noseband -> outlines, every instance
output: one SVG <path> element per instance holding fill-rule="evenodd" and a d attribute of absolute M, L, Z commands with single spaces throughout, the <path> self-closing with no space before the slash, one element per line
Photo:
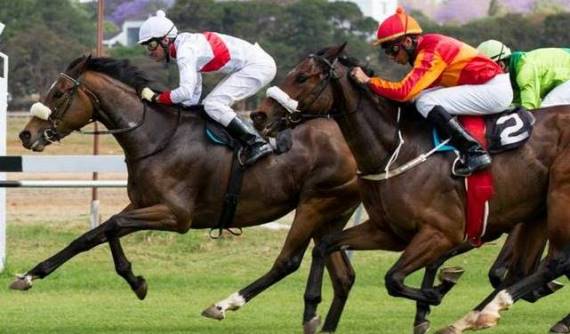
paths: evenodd
<path fill-rule="evenodd" d="M 312 97 L 309 103 L 303 103 L 302 109 L 299 102 L 294 100 L 286 93 L 276 86 L 268 89 L 268 96 L 274 99 L 286 109 L 287 113 L 282 119 L 285 120 L 290 127 L 294 127 L 305 120 L 317 118 L 333 118 L 346 115 L 353 112 L 336 112 L 332 110 L 328 112 L 320 113 L 309 113 L 307 112 L 314 103 L 318 100 L 330 83 L 339 81 L 340 76 L 337 72 L 336 65 L 340 60 L 337 56 L 332 62 L 320 55 L 311 54 L 307 57 L 312 59 L 326 66 L 326 77 L 317 84 L 306 97 Z M 358 105 L 360 104 L 361 97 L 360 95 Z M 358 110 L 358 106 L 357 107 L 354 112 Z M 275 90 L 272 92 L 269 90 Z"/>

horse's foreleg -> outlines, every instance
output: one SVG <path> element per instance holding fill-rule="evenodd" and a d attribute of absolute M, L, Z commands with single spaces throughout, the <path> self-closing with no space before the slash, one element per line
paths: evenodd
<path fill-rule="evenodd" d="M 355 279 L 355 272 L 345 251 L 332 252 L 326 265 L 330 275 L 334 292 L 334 296 L 321 331 L 324 333 L 333 333 L 335 332 L 339 322 L 351 289 Z"/>
<path fill-rule="evenodd" d="M 63 264 L 78 254 L 91 249 L 96 246 L 109 240 L 109 238 L 117 238 L 139 230 L 146 229 L 177 231 L 182 229 L 168 208 L 163 205 L 157 205 L 152 207 L 123 212 L 112 217 L 108 220 L 94 229 L 87 232 L 73 241 L 65 248 L 51 257 L 37 265 L 25 274 L 19 277 L 12 283 L 11 288 L 22 290 L 30 288 L 34 279 L 46 277 Z M 137 220 L 136 217 L 145 221 Z"/>
<path fill-rule="evenodd" d="M 301 264 L 303 256 L 310 241 L 316 230 L 324 227 L 335 213 L 331 208 L 338 209 L 337 198 L 327 199 L 313 197 L 302 202 L 297 208 L 295 217 L 281 251 L 270 270 L 265 274 L 244 288 L 232 294 L 225 299 L 211 305 L 202 312 L 203 316 L 214 319 L 221 320 L 225 318 L 225 313 L 229 310 L 234 311 L 239 309 L 248 302 L 265 290 L 285 277 L 297 270 Z M 347 216 L 339 230 L 341 230 L 349 217 Z"/>
<path fill-rule="evenodd" d="M 303 319 L 306 334 L 316 332 L 318 325 L 318 318 L 316 314 L 316 309 L 321 300 L 322 279 L 326 257 L 331 253 L 342 249 L 361 250 L 372 250 L 379 249 L 384 250 L 399 251 L 403 249 L 405 245 L 396 235 L 389 231 L 383 230 L 369 221 L 340 232 L 327 235 L 315 246 L 312 253 L 313 257 L 305 294 L 305 309 Z"/>
<path fill-rule="evenodd" d="M 234 311 L 239 309 L 256 296 L 266 289 L 298 269 L 302 261 L 303 256 L 310 240 L 310 235 L 302 237 L 292 230 L 298 229 L 300 224 L 294 224 L 289 232 L 288 236 L 281 252 L 270 270 L 265 274 L 246 287 L 232 294 L 226 298 L 214 304 L 203 310 L 202 315 L 206 317 L 218 320 L 223 320 L 227 310 Z"/>
<path fill-rule="evenodd" d="M 440 286 L 432 289 L 418 289 L 407 286 L 404 283 L 405 278 L 410 274 L 420 269 L 428 266 L 434 263 L 445 254 L 454 248 L 454 244 L 441 232 L 426 224 L 413 238 L 398 261 L 388 272 L 384 278 L 389 295 L 408 298 L 420 302 L 432 305 L 438 305 L 443 297 L 451 288 L 455 283 L 451 280 L 444 280 Z"/>
<path fill-rule="evenodd" d="M 114 221 L 113 225 L 108 228 L 106 232 L 112 254 L 116 272 L 125 279 L 140 300 L 145 299 L 147 292 L 147 284 L 143 276 L 135 276 L 132 270 L 132 266 L 125 255 L 119 239 L 120 237 L 135 231 L 146 230 L 152 230 L 171 231 L 183 233 L 187 231 L 190 226 L 189 221 L 178 220 L 166 205 L 156 205 L 156 206 L 126 211 L 118 215 Z"/>
<path fill-rule="evenodd" d="M 135 276 L 132 270 L 132 266 L 126 257 L 123 250 L 118 237 L 109 237 L 109 243 L 112 254 L 115 267 L 116 271 L 120 276 L 124 278 L 140 300 L 142 300 L 146 297 L 147 289 L 147 285 L 145 279 L 141 276 Z"/>
<path fill-rule="evenodd" d="M 354 283 L 355 275 L 353 268 L 348 257 L 343 250 L 330 253 L 325 265 L 331 279 L 333 290 L 333 299 L 321 330 L 322 333 L 332 333 L 336 331 L 339 322 L 351 289 Z M 323 236 L 334 233 L 339 233 L 345 226 L 354 210 L 351 211 L 336 219 L 334 222 L 328 223 L 324 227 L 320 229 L 316 239 L 314 239 L 315 245 L 319 243 Z"/>
<path fill-rule="evenodd" d="M 439 268 L 449 259 L 473 249 L 473 246 L 467 243 L 464 243 L 445 254 L 434 263 L 426 267 L 425 273 L 422 282 L 421 290 L 433 289 L 436 275 Z M 422 302 L 418 302 L 416 308 L 416 314 L 414 322 L 414 334 L 425 334 L 430 328 L 430 323 L 427 317 L 430 312 L 430 305 Z M 460 268 L 445 268 L 440 275 L 440 280 L 443 286 L 449 289 L 453 287 L 464 271 Z"/>

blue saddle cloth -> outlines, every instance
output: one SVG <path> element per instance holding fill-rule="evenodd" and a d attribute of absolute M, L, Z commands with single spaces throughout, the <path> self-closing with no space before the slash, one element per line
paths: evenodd
<path fill-rule="evenodd" d="M 442 141 L 440 136 L 436 129 L 434 128 L 432 131 L 432 139 L 434 147 L 436 147 L 441 144 Z M 435 151 L 438 152 L 444 152 L 453 151 L 457 149 L 453 146 L 448 144 L 446 144 Z"/>

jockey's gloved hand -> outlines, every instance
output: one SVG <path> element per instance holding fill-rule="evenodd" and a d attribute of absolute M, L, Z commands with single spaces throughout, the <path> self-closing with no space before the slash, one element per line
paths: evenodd
<path fill-rule="evenodd" d="M 156 102 L 156 100 L 159 94 L 155 92 L 151 89 L 148 87 L 144 87 L 146 88 L 143 88 L 140 94 L 142 100 L 147 100 L 147 101 L 152 103 Z"/>

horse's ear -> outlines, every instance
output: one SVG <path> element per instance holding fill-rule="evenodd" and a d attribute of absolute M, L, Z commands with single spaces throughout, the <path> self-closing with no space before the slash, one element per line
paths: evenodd
<path fill-rule="evenodd" d="M 83 58 L 77 67 L 78 71 L 78 73 L 83 73 L 92 57 L 91 53 L 87 55 L 83 56 Z"/>
<path fill-rule="evenodd" d="M 348 43 L 348 41 L 346 41 L 342 43 L 338 48 L 338 53 L 339 55 L 343 52 L 346 47 Z"/>
<path fill-rule="evenodd" d="M 347 44 L 346 40 L 345 42 L 338 46 L 330 48 L 327 52 L 326 55 L 326 57 L 330 59 L 334 59 L 340 56 L 344 50 L 347 45 Z"/>

